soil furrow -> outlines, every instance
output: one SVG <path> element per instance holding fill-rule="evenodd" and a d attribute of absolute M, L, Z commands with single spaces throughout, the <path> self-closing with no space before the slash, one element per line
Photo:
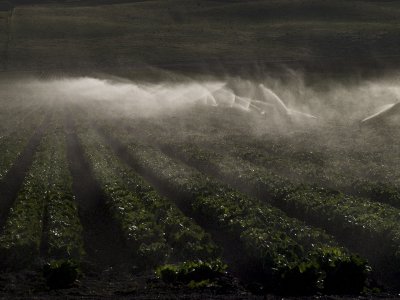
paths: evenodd
<path fill-rule="evenodd" d="M 48 115 L 39 126 L 31 137 L 23 151 L 19 156 L 19 157 L 8 172 L 0 183 L 0 228 L 3 228 L 15 199 L 23 183 L 25 177 L 33 161 L 35 153 L 45 132 L 46 128 L 50 115 Z"/>
<path fill-rule="evenodd" d="M 94 178 L 75 130 L 75 126 L 70 114 L 66 119 L 67 154 L 70 170 L 73 180 L 73 190 L 78 206 L 79 216 L 83 229 L 85 250 L 88 255 L 89 262 L 94 264 L 103 270 L 108 268 L 123 269 L 129 268 L 131 260 L 129 251 L 123 239 L 120 229 L 116 223 L 111 217 L 108 209 L 106 205 L 106 199 L 99 184 Z"/>

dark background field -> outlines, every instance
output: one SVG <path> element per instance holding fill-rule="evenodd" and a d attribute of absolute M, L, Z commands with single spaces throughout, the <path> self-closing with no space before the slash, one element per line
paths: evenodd
<path fill-rule="evenodd" d="M 120 1 L 102 0 L 98 1 L 53 1 L 39 3 L 35 1 L 18 1 L 7 26 L 6 18 L 2 19 L 2 70 L 41 73 L 75 73 L 102 72 L 130 77 L 145 76 L 152 67 L 182 72 L 186 74 L 231 74 L 247 77 L 256 77 L 288 68 L 304 72 L 309 76 L 342 78 L 346 74 L 352 76 L 375 76 L 384 72 L 396 70 L 400 62 L 398 47 L 400 43 L 400 3 L 396 1 L 380 1 L 330 0 L 326 1 L 306 0 L 234 1 L 164 0 L 158 1 Z"/>

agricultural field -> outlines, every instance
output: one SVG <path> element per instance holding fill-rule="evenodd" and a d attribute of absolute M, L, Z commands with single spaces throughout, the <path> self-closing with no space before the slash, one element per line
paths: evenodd
<path fill-rule="evenodd" d="M 397 298 L 400 294 L 400 95 L 399 79 L 400 5 L 395 1 L 339 0 L 270 0 L 266 1 L 214 0 L 174 0 L 116 1 L 112 0 L 58 1 L 0 0 L 0 298 L 65 298 L 272 299 L 293 298 L 344 299 L 366 297 Z"/>
<path fill-rule="evenodd" d="M 2 272 L 0 294 L 5 295 L 53 295 L 110 296 L 123 295 L 212 297 L 216 296 L 245 298 L 254 295 L 308 296 L 317 294 L 336 295 L 394 295 L 399 289 L 398 281 L 400 266 L 400 186 L 398 180 L 398 127 L 387 125 L 385 135 L 377 128 L 349 121 L 339 125 L 329 122 L 281 118 L 276 111 L 264 114 L 225 102 L 228 87 L 217 82 L 195 82 L 160 84 L 142 84 L 90 78 L 22 80 L 9 87 L 3 86 L 3 112 L 7 117 L 1 127 L 1 205 L 0 255 Z M 212 89 L 216 104 L 198 96 L 206 87 Z"/>

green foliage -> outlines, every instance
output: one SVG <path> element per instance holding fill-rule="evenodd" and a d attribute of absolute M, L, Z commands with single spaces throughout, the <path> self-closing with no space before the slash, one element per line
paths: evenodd
<path fill-rule="evenodd" d="M 165 157 L 159 152 L 148 147 L 136 146 L 131 150 L 145 169 L 155 171 L 159 179 L 173 190 L 192 196 L 184 198 L 197 220 L 202 220 L 208 227 L 218 231 L 235 241 L 243 248 L 241 259 L 242 272 L 246 272 L 246 277 L 250 280 L 262 283 L 269 290 L 281 291 L 292 290 L 297 294 L 311 294 L 324 289 L 324 278 L 331 270 L 324 269 L 320 261 L 324 255 L 322 249 L 331 248 L 336 246 L 334 239 L 322 231 L 308 227 L 296 220 L 288 217 L 281 211 L 266 204 L 247 197 L 203 176 L 191 169 L 183 167 L 172 160 Z M 344 262 L 349 260 L 350 255 L 347 250 L 337 250 L 335 258 L 338 262 Z M 358 274 L 345 270 L 346 276 L 352 277 Z M 279 193 L 283 197 L 286 192 L 282 189 Z M 167 276 L 172 276 L 174 272 L 170 271 Z M 329 275 L 329 282 L 335 281 Z M 338 293 L 342 291 L 333 287 Z"/>
<path fill-rule="evenodd" d="M 396 207 L 400 208 L 400 189 L 393 185 L 389 184 L 385 182 L 376 182 L 368 180 L 355 180 L 349 189 L 353 191 L 353 193 L 357 194 L 361 196 L 369 198 L 376 201 L 389 204 Z"/>
<path fill-rule="evenodd" d="M 47 210 L 48 234 L 47 232 L 48 251 L 47 255 L 50 257 L 60 259 L 74 258 L 80 260 L 84 254 L 83 246 L 82 227 L 78 215 L 78 211 L 72 191 L 72 179 L 69 171 L 67 159 L 65 135 L 61 124 L 53 124 L 53 134 L 51 138 L 52 145 L 48 149 L 52 151 L 50 176 L 49 181 L 49 191 L 47 201 Z"/>
<path fill-rule="evenodd" d="M 193 289 L 200 289 L 207 288 L 211 287 L 215 285 L 214 283 L 207 279 L 208 280 L 197 281 L 193 281 L 195 280 L 190 281 L 187 285 L 188 288 Z"/>
<path fill-rule="evenodd" d="M 323 253 L 319 257 L 318 263 L 325 273 L 324 282 L 324 293 L 331 294 L 360 294 L 366 287 L 368 277 L 371 270 L 366 260 L 356 255 L 351 255 L 349 256 L 343 253 L 338 249 L 323 249 Z"/>
<path fill-rule="evenodd" d="M 4 177 L 18 158 L 39 125 L 43 120 L 45 116 L 36 112 L 34 107 L 20 100 L 13 99 L 14 103 L 5 103 L 4 98 L 2 103 L 0 115 L 0 119 L 2 120 L 0 130 L 0 151 L 1 155 L 0 160 L 0 180 L 4 178 Z M 26 119 L 28 115 L 30 119 Z M 24 119 L 24 123 L 20 121 Z M 32 111 L 34 112 L 32 116 Z"/>
<path fill-rule="evenodd" d="M 153 214 L 145 208 L 140 198 L 125 187 L 124 178 L 119 174 L 115 164 L 116 159 L 112 157 L 108 149 L 97 140 L 94 131 L 91 135 L 84 136 L 79 134 L 81 140 L 87 157 L 93 171 L 95 177 L 101 185 L 107 198 L 107 204 L 112 216 L 119 226 L 132 252 L 132 257 L 136 258 L 136 264 L 142 268 L 151 268 L 166 261 L 169 255 L 170 250 L 166 242 L 160 227 L 155 222 Z"/>
<path fill-rule="evenodd" d="M 269 170 L 258 165 L 244 161 L 232 155 L 208 155 L 207 163 L 201 158 L 211 152 L 186 144 L 179 144 L 171 147 L 175 156 L 205 172 L 211 169 L 218 176 L 257 195 L 259 199 L 265 200 L 294 216 L 309 223 L 325 229 L 341 239 L 350 247 L 375 261 L 380 262 L 387 259 L 391 261 L 391 265 L 385 266 L 387 272 L 395 272 L 400 263 L 398 254 L 400 247 L 399 209 L 360 197 L 350 196 L 329 188 L 323 188 L 294 182 L 286 177 L 277 175 Z M 395 198 L 396 193 L 381 185 L 381 194 L 391 199 Z M 377 193 L 378 189 L 375 185 L 369 189 Z M 231 152 L 239 153 L 240 149 Z M 200 165 L 197 160 L 203 160 Z M 256 157 L 262 155 L 257 152 Z M 362 247 L 366 244 L 370 247 Z"/>
<path fill-rule="evenodd" d="M 84 255 L 83 246 L 82 229 L 72 193 L 72 180 L 68 170 L 64 137 L 61 126 L 54 120 L 48 123 L 49 128 L 40 144 L 31 167 L 18 194 L 7 221 L 3 233 L 0 237 L 0 252 L 3 257 L 3 263 L 12 268 L 25 267 L 33 262 L 38 256 L 42 241 L 46 244 L 44 248 L 48 250 L 44 255 L 52 258 L 63 259 L 74 258 L 79 259 Z M 45 233 L 43 227 L 45 219 L 48 223 Z M 43 232 L 47 239 L 42 239 Z"/>
<path fill-rule="evenodd" d="M 362 293 L 367 287 L 367 281 L 370 271 L 367 261 L 356 255 L 350 255 L 341 248 L 333 247 L 321 247 L 310 253 L 308 258 L 295 264 L 285 266 L 277 270 L 277 276 L 276 283 L 279 287 L 278 291 L 283 294 L 298 295 L 307 295 L 322 292 L 325 294 L 352 294 L 354 295 Z"/>
<path fill-rule="evenodd" d="M 32 263 L 37 256 L 39 252 L 42 231 L 43 209 L 48 193 L 47 185 L 50 156 L 50 151 L 46 150 L 47 145 L 46 140 L 44 140 L 35 156 L 35 159 L 24 181 L 21 189 L 18 194 L 13 207 L 12 207 L 3 232 L 0 238 L 0 251 L 3 256 L 3 263 L 11 267 L 16 268 Z"/>
<path fill-rule="evenodd" d="M 367 287 L 370 270 L 366 260 L 356 255 L 350 255 L 340 248 L 326 247 L 328 248 L 320 248 L 310 255 L 308 259 L 295 265 L 287 266 L 278 270 L 279 276 L 278 285 L 280 285 L 280 291 L 285 294 L 300 295 L 314 294 L 321 291 L 325 294 L 339 294 L 356 295 L 362 293 Z"/>
<path fill-rule="evenodd" d="M 127 241 L 132 250 L 132 256 L 136 257 L 137 263 L 142 268 L 149 268 L 164 263 L 171 257 L 178 260 L 201 259 L 217 258 L 217 247 L 212 242 L 210 236 L 191 220 L 185 216 L 177 207 L 166 199 L 158 195 L 155 190 L 116 157 L 96 132 L 89 130 L 86 134 L 80 133 L 79 135 L 96 178 L 99 182 L 108 198 L 108 206 L 114 218 L 118 222 Z"/>
<path fill-rule="evenodd" d="M 158 267 L 156 271 L 157 276 L 161 278 L 165 283 L 177 285 L 186 285 L 191 288 L 197 288 L 207 286 L 214 282 L 226 274 L 227 265 L 218 260 L 215 261 L 208 262 L 200 261 L 194 261 L 186 262 L 182 264 L 178 265 L 166 265 Z"/>
<path fill-rule="evenodd" d="M 265 144 L 255 143 L 255 145 L 247 146 L 237 146 L 232 149 L 231 154 L 241 159 L 248 161 L 257 166 L 261 166 L 275 173 L 290 177 L 290 182 L 301 183 L 316 183 L 321 186 L 329 186 L 341 191 L 368 198 L 374 201 L 390 204 L 396 207 L 400 207 L 400 189 L 394 185 L 385 182 L 386 178 L 396 176 L 388 170 L 384 173 L 380 171 L 381 167 L 374 162 L 369 158 L 356 159 L 349 153 L 342 153 L 338 154 L 302 151 L 295 150 L 281 145 L 275 151 L 271 150 L 272 146 L 266 147 Z M 368 173 L 376 172 L 378 169 L 382 174 L 372 176 Z M 352 172 L 346 169 L 351 165 Z M 343 162 L 343 157 L 347 158 Z"/>

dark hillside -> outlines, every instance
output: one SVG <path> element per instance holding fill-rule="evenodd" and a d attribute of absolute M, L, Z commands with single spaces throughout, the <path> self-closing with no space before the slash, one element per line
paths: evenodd
<path fill-rule="evenodd" d="M 302 0 L 298 1 L 201 1 L 197 0 L 145 1 L 76 1 L 28 2 L 18 1 L 10 27 L 11 39 L 5 56 L 7 70 L 17 71 L 50 72 L 105 72 L 123 75 L 140 73 L 149 66 L 188 73 L 216 74 L 233 73 L 250 76 L 288 67 L 294 69 L 323 74 L 363 73 L 370 74 L 396 68 L 399 64 L 398 46 L 400 42 L 400 26 L 397 21 L 400 16 L 400 4 L 394 1 L 343 1 L 339 0 L 321 1 Z"/>

